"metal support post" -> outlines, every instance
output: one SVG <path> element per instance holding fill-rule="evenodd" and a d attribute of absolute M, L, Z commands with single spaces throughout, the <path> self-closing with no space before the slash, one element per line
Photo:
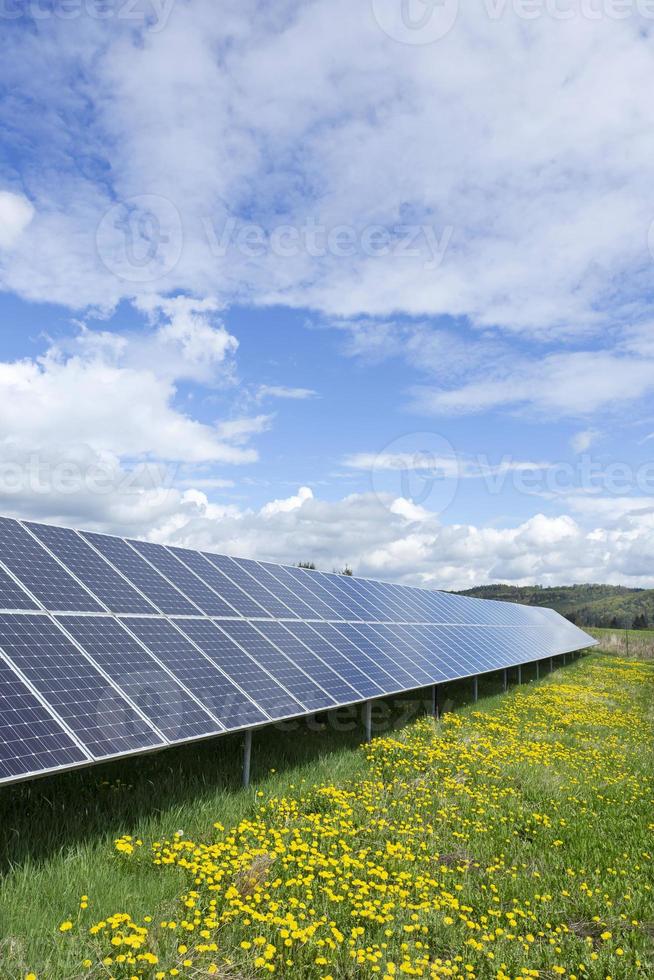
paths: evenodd
<path fill-rule="evenodd" d="M 478 701 L 478 676 L 475 675 L 473 678 L 472 689 L 473 699 L 474 703 Z"/>
<path fill-rule="evenodd" d="M 250 781 L 251 754 L 252 744 L 252 730 L 247 730 L 244 735 L 243 752 L 242 784 L 244 788 L 248 788 Z"/>
<path fill-rule="evenodd" d="M 434 718 L 438 720 L 439 716 L 439 690 L 438 685 L 432 685 L 432 714 Z"/>
<path fill-rule="evenodd" d="M 370 742 L 372 739 L 372 716 L 371 714 L 372 704 L 371 700 L 364 703 L 363 712 L 364 720 L 365 738 L 366 742 Z"/>
<path fill-rule="evenodd" d="M 540 661 L 536 661 L 536 680 L 540 680 Z"/>
<path fill-rule="evenodd" d="M 504 667 L 503 672 L 503 691 L 507 693 L 508 687 L 508 669 Z"/>
<path fill-rule="evenodd" d="M 517 683 L 520 684 L 522 683 L 522 666 L 518 664 L 517 673 Z"/>

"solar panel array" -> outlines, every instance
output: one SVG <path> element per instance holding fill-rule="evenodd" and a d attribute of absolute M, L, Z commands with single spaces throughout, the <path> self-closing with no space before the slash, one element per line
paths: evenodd
<path fill-rule="evenodd" d="M 593 645 L 593 639 L 552 611 L 224 556 L 0 517 L 0 784 L 321 711 L 530 662 Z"/>

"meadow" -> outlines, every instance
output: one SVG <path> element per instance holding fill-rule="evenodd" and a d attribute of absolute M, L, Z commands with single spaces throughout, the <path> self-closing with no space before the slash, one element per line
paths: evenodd
<path fill-rule="evenodd" d="M 524 684 L 501 694 L 497 676 L 482 679 L 478 704 L 469 703 L 469 685 L 451 685 L 446 712 L 438 723 L 425 713 L 426 702 L 395 703 L 389 716 L 378 718 L 379 736 L 365 746 L 357 719 L 342 715 L 289 732 L 265 730 L 255 735 L 252 788 L 240 789 L 240 741 L 228 738 L 1 790 L 0 977 L 4 980 L 75 980 L 79 978 L 221 978 L 248 980 L 267 976 L 329 978 L 424 976 L 503 980 L 542 978 L 625 980 L 654 977 L 654 745 L 653 664 L 597 651 L 536 681 L 533 669 L 523 673 Z"/>

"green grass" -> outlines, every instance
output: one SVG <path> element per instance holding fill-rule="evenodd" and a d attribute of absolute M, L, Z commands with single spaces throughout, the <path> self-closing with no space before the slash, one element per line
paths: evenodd
<path fill-rule="evenodd" d="M 138 923 L 149 913 L 157 922 L 179 916 L 180 895 L 189 888 L 188 873 L 177 865 L 161 870 L 144 853 L 152 841 L 173 840 L 180 829 L 186 841 L 212 841 L 214 820 L 232 828 L 245 819 L 260 821 L 262 801 L 311 798 L 316 785 L 356 790 L 371 785 L 370 763 L 361 747 L 361 729 L 352 716 L 314 732 L 303 723 L 292 733 L 265 729 L 254 735 L 253 783 L 249 791 L 239 788 L 241 740 L 229 737 L 0 790 L 1 835 L 0 840 L 0 978 L 18 980 L 33 970 L 40 980 L 74 980 L 79 977 L 130 977 L 121 967 L 83 969 L 81 960 L 92 949 L 86 926 L 117 912 L 127 912 Z M 397 751 L 402 753 L 399 806 L 412 806 L 417 784 L 426 780 L 442 808 L 460 794 L 455 786 L 469 785 L 450 822 L 436 820 L 437 832 L 426 839 L 433 854 L 449 852 L 461 864 L 461 885 L 475 909 L 488 874 L 465 864 L 472 854 L 480 870 L 504 854 L 503 862 L 518 869 L 505 880 L 501 872 L 492 877 L 502 888 L 502 903 L 535 901 L 532 869 L 539 869 L 538 891 L 556 896 L 546 917 L 567 922 L 560 959 L 573 975 L 572 957 L 597 948 L 599 960 L 577 976 L 618 980 L 654 977 L 651 937 L 654 903 L 642 880 L 652 881 L 651 867 L 620 880 L 625 868 L 648 865 L 643 855 L 651 817 L 654 753 L 652 697 L 654 670 L 632 684 L 618 661 L 596 653 L 540 681 L 551 693 L 548 703 L 574 704 L 586 697 L 616 715 L 565 719 L 548 721 L 540 739 L 546 748 L 557 744 L 579 752 L 579 759 L 603 759 L 614 770 L 616 757 L 624 758 L 624 794 L 608 772 L 599 786 L 596 765 L 571 769 L 564 757 L 540 767 L 527 759 L 506 757 L 499 779 L 485 771 L 486 754 L 479 755 L 478 771 L 464 764 L 465 776 L 440 771 L 438 757 L 440 741 L 453 737 L 439 726 L 428 736 L 437 760 L 427 773 L 411 774 L 413 741 L 425 738 L 424 726 L 408 718 L 424 712 L 425 703 L 396 703 L 386 725 L 402 725 Z M 481 680 L 479 706 L 466 705 L 470 684 L 450 685 L 446 696 L 468 733 L 461 744 L 452 742 L 449 756 L 467 758 L 471 738 L 476 738 L 477 708 L 493 723 L 505 724 L 535 685 L 500 694 L 497 675 Z M 529 818 L 532 811 L 555 814 L 567 822 L 564 849 L 531 846 L 539 834 Z M 623 921 L 635 920 L 622 942 L 628 956 L 610 959 L 592 921 L 594 912 L 618 934 Z M 572 891 L 566 868 L 583 869 L 599 898 L 561 898 L 562 889 Z M 127 861 L 115 852 L 113 841 L 126 833 L 144 841 L 143 856 Z M 494 978 L 499 965 L 468 949 L 461 938 L 464 958 L 475 963 L 473 977 Z M 220 938 L 239 954 L 239 940 L 250 937 L 246 919 L 224 926 Z M 346 960 L 330 970 L 335 978 L 375 976 L 368 965 Z M 329 972 L 300 957 L 284 975 L 319 977 Z M 77 923 L 80 895 L 89 894 L 91 906 L 71 933 L 60 935 L 57 925 L 67 917 Z M 481 804 L 488 797 L 484 831 L 477 840 L 464 840 Z M 242 952 L 243 962 L 219 975 L 242 978 L 263 975 Z M 369 810 L 354 810 L 353 819 L 365 838 L 371 818 Z M 437 930 L 436 947 L 442 949 L 442 922 L 426 916 L 424 929 Z M 520 975 L 510 947 L 503 954 L 511 980 Z M 153 934 L 151 947 L 170 956 L 170 942 Z M 196 965 L 180 971 L 180 977 L 204 977 L 210 974 Z M 533 668 L 523 672 L 523 681 L 534 681 Z M 275 804 L 264 820 L 275 823 Z M 555 980 L 549 968 L 537 976 Z M 611 894 L 609 909 L 599 894 Z M 643 791 L 627 797 L 636 784 Z M 400 943 L 401 931 L 388 942 Z M 525 729 L 525 742 L 535 737 Z M 457 949 L 455 938 L 446 951 Z"/>

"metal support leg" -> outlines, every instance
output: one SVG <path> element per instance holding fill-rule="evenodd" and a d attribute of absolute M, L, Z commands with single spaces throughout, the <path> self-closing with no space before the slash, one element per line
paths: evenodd
<path fill-rule="evenodd" d="M 520 664 L 517 669 L 517 683 L 520 684 L 522 683 L 522 667 Z"/>
<path fill-rule="evenodd" d="M 540 662 L 536 660 L 536 680 L 540 680 Z"/>
<path fill-rule="evenodd" d="M 473 677 L 472 689 L 473 701 L 476 702 L 478 701 L 478 675 Z"/>
<path fill-rule="evenodd" d="M 508 687 L 508 672 L 507 668 L 503 668 L 503 691 L 507 693 Z"/>
<path fill-rule="evenodd" d="M 549 658 L 550 666 L 550 671 L 551 673 L 554 669 L 554 658 L 552 657 Z"/>
<path fill-rule="evenodd" d="M 248 788 L 250 781 L 251 754 L 252 742 L 252 730 L 247 730 L 244 735 L 243 754 L 242 782 L 244 788 Z"/>
<path fill-rule="evenodd" d="M 364 704 L 363 712 L 363 716 L 366 742 L 370 742 L 372 738 L 372 718 L 371 711 L 373 702 L 369 701 Z"/>
<path fill-rule="evenodd" d="M 566 653 L 563 653 L 563 664 L 566 665 L 567 661 Z"/>
<path fill-rule="evenodd" d="M 439 717 L 439 690 L 438 685 L 432 685 L 432 715 L 437 721 Z"/>

